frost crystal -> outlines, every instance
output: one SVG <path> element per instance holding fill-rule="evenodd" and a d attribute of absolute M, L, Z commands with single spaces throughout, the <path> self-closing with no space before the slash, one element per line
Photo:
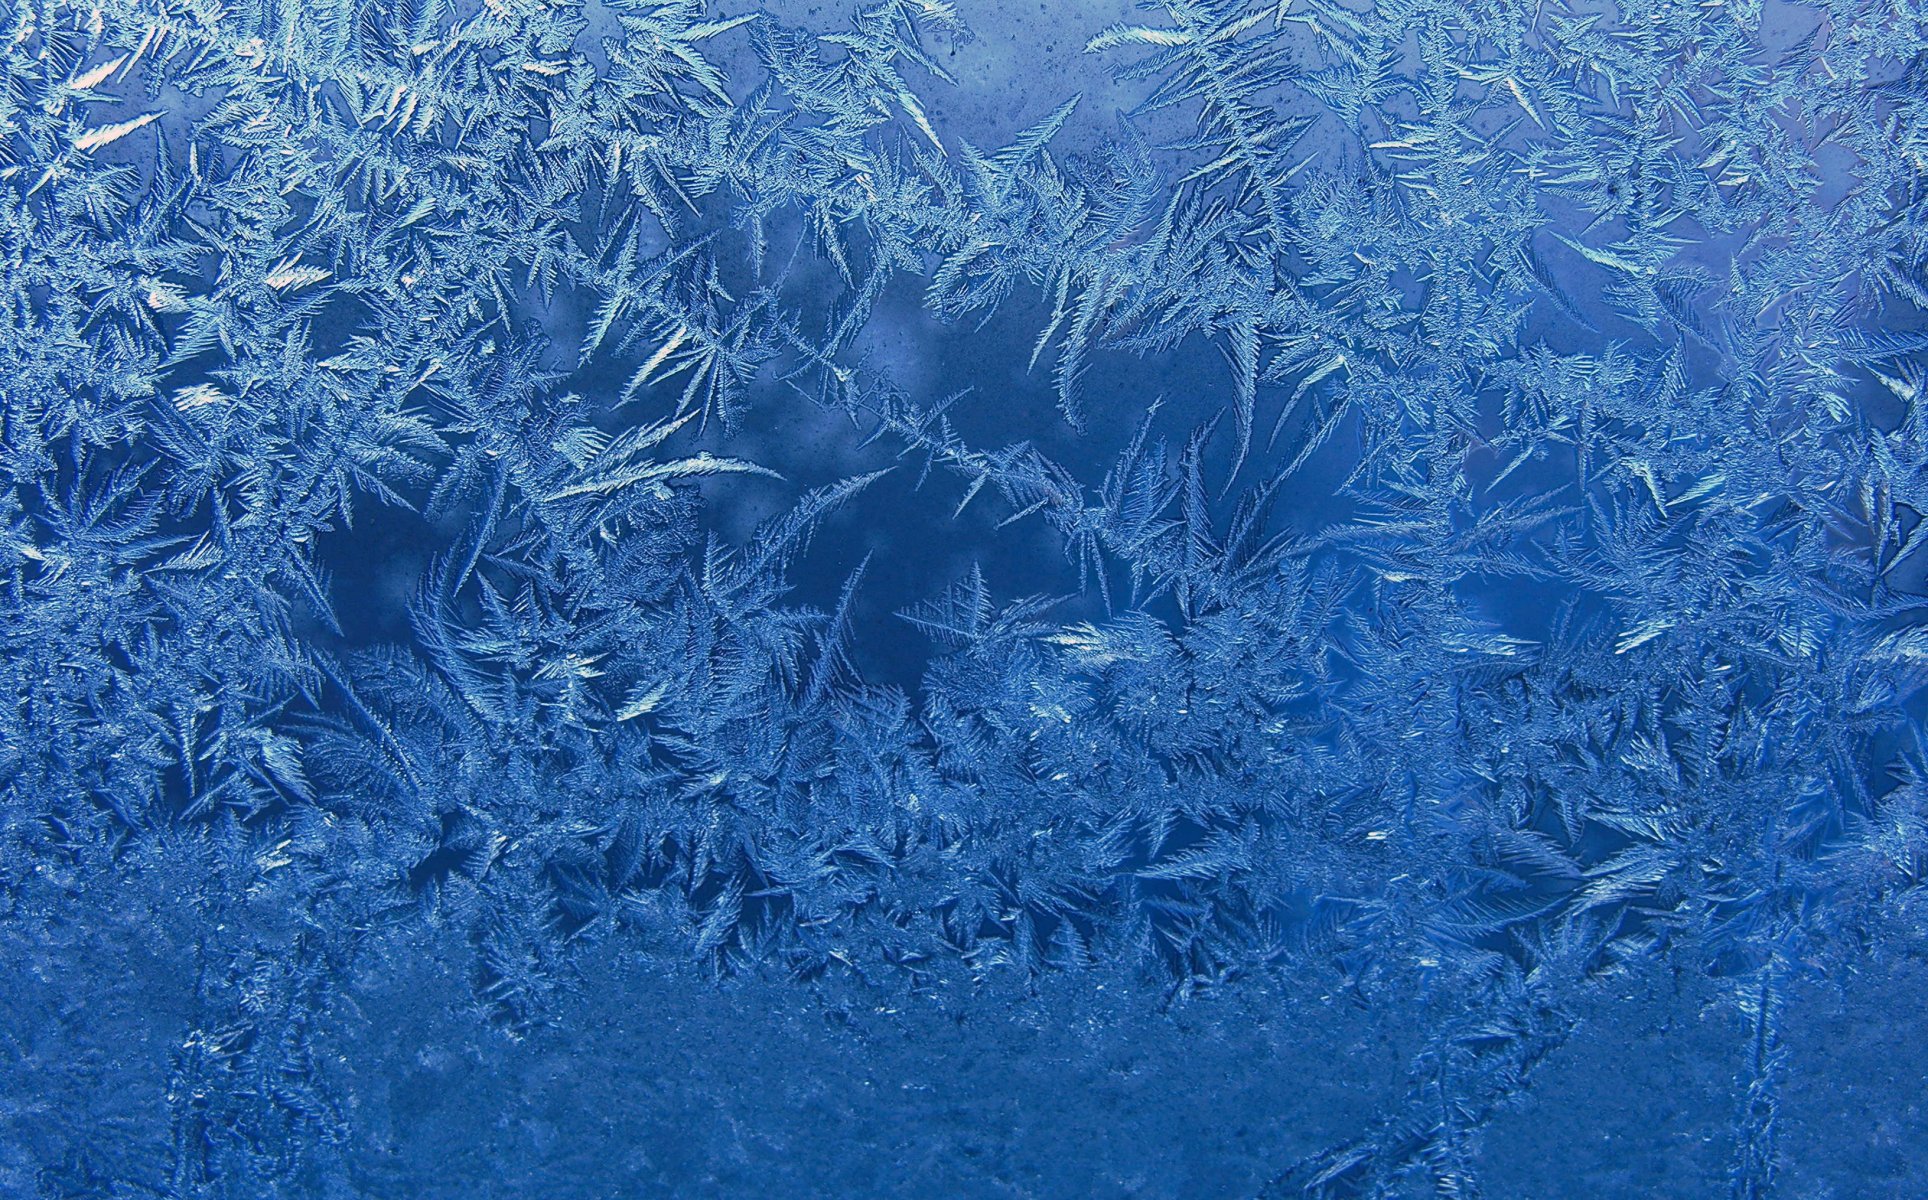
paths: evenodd
<path fill-rule="evenodd" d="M 1720 1064 L 1719 1163 L 1681 1195 L 1918 1195 L 1928 1174 L 1918 1149 L 1858 1177 L 1860 1149 L 1783 1138 L 1790 1086 L 1846 1076 L 1802 1020 L 1928 948 L 1928 519 L 1928 17 L 1917 3 L 1628 0 L 1168 0 L 1047 6 L 908 0 L 741 11 L 692 0 L 23 0 L 0 25 L 0 682 L 0 977 L 23 981 L 0 1015 L 0 1193 L 43 1196 L 770 1195 L 934 1194 L 1460 1197 L 1521 1174 L 1491 1147 L 1514 1110 L 1603 1012 L 1681 1009 Z M 1018 996 L 1039 1028 L 1075 1029 L 1101 994 L 1357 1016 L 1400 1050 L 1350 1127 L 1194 1101 L 1199 1139 L 1264 1127 L 1267 1162 L 1217 1157 L 1214 1177 L 1010 1184 L 1010 1162 L 945 1160 L 914 1186 L 813 1173 L 715 1114 L 701 1162 L 594 1142 L 605 1078 L 671 1079 L 679 1066 L 619 1061 L 608 1031 L 649 1026 L 620 977 L 699 1024 L 711 999 L 760 988 L 841 1020 L 975 1014 Z M 465 1167 L 488 1122 L 407 1098 L 466 1063 L 535 1074 L 580 1057 L 584 1092 L 513 1160 Z M 450 1046 L 375 1046 L 382 995 L 436 996 Z M 1261 1051 L 1253 1026 L 1220 1020 L 1204 1042 L 1303 1075 L 1346 1071 L 1346 1051 Z M 413 1168 L 385 1130 L 420 1125 L 439 1139 L 433 1170 Z M 1652 1170 L 1690 1178 L 1654 1133 Z"/>

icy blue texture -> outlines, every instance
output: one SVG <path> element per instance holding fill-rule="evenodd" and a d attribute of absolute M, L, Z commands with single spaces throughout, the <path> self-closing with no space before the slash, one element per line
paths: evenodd
<path fill-rule="evenodd" d="M 1713 1197 L 1800 1200 L 1928 1196 L 1921 981 L 1928 978 L 1928 11 L 1919 0 L 1050 0 L 712 6 L 693 0 L 17 0 L 0 36 L 0 1197 Z"/>

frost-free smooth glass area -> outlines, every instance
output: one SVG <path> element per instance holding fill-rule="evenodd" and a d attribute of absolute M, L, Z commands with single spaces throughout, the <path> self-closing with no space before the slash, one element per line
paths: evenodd
<path fill-rule="evenodd" d="M 1928 11 L 1910 0 L 993 0 L 716 4 L 689 0 L 18 0 L 0 24 L 0 1196 L 134 1198 L 1604 1198 L 1916 1200 L 1928 1194 L 1928 903 L 1928 622 Z"/>

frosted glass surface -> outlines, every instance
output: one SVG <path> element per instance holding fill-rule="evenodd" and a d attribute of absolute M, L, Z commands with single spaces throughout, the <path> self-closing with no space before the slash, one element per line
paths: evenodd
<path fill-rule="evenodd" d="M 0 22 L 0 1196 L 151 1198 L 1352 1198 L 1918 1200 L 1928 1195 L 1928 742 L 1928 12 L 1915 0 L 884 0 L 870 4 L 593 0 L 18 0 Z"/>

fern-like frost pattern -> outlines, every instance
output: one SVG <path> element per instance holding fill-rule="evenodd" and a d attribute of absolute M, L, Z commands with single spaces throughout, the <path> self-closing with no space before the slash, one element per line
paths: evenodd
<path fill-rule="evenodd" d="M 1711 1172 L 1652 1185 L 1569 1177 L 1565 1195 L 1928 1195 L 1928 1157 L 1856 1166 L 1789 1107 L 1850 1073 L 1811 1023 L 1928 956 L 1928 10 L 1904 0 L 1163 0 L 1025 9 L 993 0 L 745 7 L 692 0 L 21 0 L 0 22 L 0 973 L 20 981 L 0 1020 L 0 1194 L 57 1197 L 439 1196 L 371 1132 L 420 1054 L 356 1040 L 382 987 L 435 986 L 466 1053 L 562 1063 L 641 1013 L 607 982 L 619 966 L 702 1003 L 761 986 L 814 1012 L 955 1016 L 1017 1003 L 1048 1028 L 1103 991 L 1147 997 L 1170 1022 L 1239 994 L 1347 1016 L 1400 1047 L 1356 1121 L 1307 1132 L 1284 1110 L 1214 1118 L 1273 1132 L 1244 1167 L 1152 1184 L 1073 1164 L 1083 1195 L 1366 1197 L 1512 1195 L 1499 1129 L 1646 987 L 1664 990 L 1720 1076 Z M 619 1195 L 789 1195 L 800 1184 L 651 1161 Z M 1060 1195 L 983 1161 L 933 1166 L 888 1195 Z M 461 1194 L 603 1194 L 559 1151 L 538 1184 L 483 1167 Z M 1253 1030 L 1225 1020 L 1200 1037 L 1235 1047 Z M 427 1117 L 460 1143 L 472 1114 Z"/>

